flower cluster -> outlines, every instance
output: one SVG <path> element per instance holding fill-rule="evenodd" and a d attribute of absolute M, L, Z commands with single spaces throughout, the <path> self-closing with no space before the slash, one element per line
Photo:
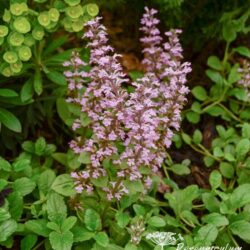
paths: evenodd
<path fill-rule="evenodd" d="M 244 88 L 246 90 L 248 98 L 250 97 L 250 62 L 246 60 L 244 60 L 243 63 L 243 67 L 238 69 L 238 71 L 241 75 L 241 79 L 238 82 L 238 84 Z"/>
<path fill-rule="evenodd" d="M 173 30 L 165 33 L 169 41 L 161 45 L 162 39 L 156 25 L 160 22 L 153 16 L 158 12 L 147 8 L 142 20 L 142 30 L 145 35 L 142 39 L 144 58 L 142 62 L 145 69 L 145 76 L 131 84 L 134 88 L 134 92 L 128 94 L 123 87 L 123 83 L 128 83 L 128 79 L 124 73 L 118 59 L 120 55 L 114 53 L 114 49 L 109 45 L 105 27 L 100 24 L 100 17 L 88 22 L 85 26 L 87 30 L 83 37 L 89 40 L 88 46 L 90 50 L 90 62 L 91 70 L 87 72 L 78 69 L 86 64 L 74 53 L 71 60 L 63 65 L 72 68 L 64 72 L 69 85 L 70 96 L 68 101 L 80 105 L 81 111 L 89 117 L 91 121 L 89 127 L 94 132 L 90 139 L 79 137 L 70 142 L 70 146 L 76 154 L 89 154 L 90 161 L 82 172 L 73 172 L 71 177 L 75 179 L 76 191 L 80 193 L 84 190 L 91 193 L 94 187 L 91 181 L 108 175 L 109 184 L 103 188 L 109 200 L 119 199 L 124 195 L 129 193 L 124 180 L 133 181 L 141 180 L 148 189 L 151 185 L 152 181 L 149 175 L 142 174 L 141 167 L 145 167 L 156 173 L 161 166 L 166 156 L 166 150 L 171 144 L 171 139 L 175 130 L 179 130 L 181 118 L 181 111 L 186 100 L 185 96 L 189 89 L 185 86 L 187 73 L 191 72 L 190 63 L 182 63 L 182 49 L 178 38 L 179 30 Z M 103 162 L 106 158 L 110 160 L 115 170 L 110 173 L 103 167 Z M 73 129 L 81 128 L 81 122 L 78 118 L 73 125 Z M 122 144 L 124 149 L 118 150 L 117 144 Z M 90 79 L 90 83 L 86 84 L 86 79 Z"/>

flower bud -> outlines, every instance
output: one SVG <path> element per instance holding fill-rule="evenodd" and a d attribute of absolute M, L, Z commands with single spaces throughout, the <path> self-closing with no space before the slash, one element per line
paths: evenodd
<path fill-rule="evenodd" d="M 19 17 L 13 22 L 13 26 L 16 31 L 20 33 L 24 33 L 23 34 L 27 33 L 31 30 L 31 26 L 30 23 L 26 17 Z"/>
<path fill-rule="evenodd" d="M 11 18 L 11 14 L 9 10 L 5 9 L 4 12 L 2 19 L 3 17 L 3 21 L 8 22 L 10 22 Z"/>
<path fill-rule="evenodd" d="M 35 44 L 35 40 L 31 34 L 27 34 L 24 39 L 24 44 L 30 47 Z"/>
<path fill-rule="evenodd" d="M 99 9 L 97 5 L 92 3 L 90 5 L 89 3 L 86 7 L 86 10 L 89 15 L 93 17 L 94 17 L 99 13 Z"/>
<path fill-rule="evenodd" d="M 60 15 L 59 11 L 55 8 L 51 8 L 49 11 L 49 16 L 51 21 L 56 22 L 59 20 Z"/>
<path fill-rule="evenodd" d="M 10 12 L 14 15 L 19 16 L 23 14 L 24 12 L 28 11 L 28 7 L 26 3 L 13 3 L 15 4 L 11 4 L 10 7 Z"/>
<path fill-rule="evenodd" d="M 50 21 L 50 16 L 48 12 L 49 11 L 43 11 L 45 12 L 41 12 L 38 17 L 38 20 L 39 24 L 45 27 L 47 27 L 50 23 L 51 19 Z"/>
<path fill-rule="evenodd" d="M 18 50 L 18 54 L 19 58 L 23 61 L 27 61 L 31 58 L 32 54 L 30 48 L 26 46 L 21 46 Z"/>
<path fill-rule="evenodd" d="M 14 32 L 11 33 L 8 38 L 8 42 L 13 46 L 20 46 L 24 41 L 24 35 L 20 33 L 14 31 Z"/>
<path fill-rule="evenodd" d="M 33 29 L 32 34 L 33 38 L 40 41 L 41 40 L 43 39 L 45 32 L 44 34 L 44 30 L 41 26 L 37 26 Z"/>
<path fill-rule="evenodd" d="M 64 2 L 71 6 L 75 6 L 79 4 L 81 1 L 82 0 L 64 0 Z"/>
<path fill-rule="evenodd" d="M 10 64 L 10 67 L 13 73 L 19 73 L 22 69 L 23 64 L 22 63 L 21 61 L 17 61 L 16 63 Z"/>
<path fill-rule="evenodd" d="M 3 56 L 4 61 L 7 61 L 5 62 L 12 64 L 10 63 L 14 63 L 17 62 L 18 58 L 17 53 L 13 51 L 6 51 Z"/>
<path fill-rule="evenodd" d="M 83 16 L 83 8 L 79 5 L 75 6 L 74 6 L 66 8 L 66 15 L 70 17 L 71 18 L 76 19 L 80 17 L 82 14 Z"/>
<path fill-rule="evenodd" d="M 3 25 L 0 25 L 0 37 L 5 37 L 8 33 L 8 27 Z"/>

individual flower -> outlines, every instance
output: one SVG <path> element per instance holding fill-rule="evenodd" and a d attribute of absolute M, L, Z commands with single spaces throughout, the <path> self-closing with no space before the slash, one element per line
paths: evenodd
<path fill-rule="evenodd" d="M 248 98 L 250 97 L 250 62 L 246 60 L 244 60 L 243 63 L 242 67 L 238 69 L 238 71 L 241 75 L 241 79 L 238 81 L 238 85 L 243 87 L 246 91 Z"/>

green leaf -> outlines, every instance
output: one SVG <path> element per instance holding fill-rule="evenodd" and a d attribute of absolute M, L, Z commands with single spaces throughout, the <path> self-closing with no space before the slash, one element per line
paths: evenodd
<path fill-rule="evenodd" d="M 35 143 L 35 153 L 40 156 L 43 154 L 46 147 L 46 142 L 44 138 L 42 137 L 40 137 L 40 139 L 39 137 Z"/>
<path fill-rule="evenodd" d="M 24 202 L 23 201 L 23 197 L 18 193 L 20 192 L 12 192 L 8 197 L 9 207 L 10 205 L 9 211 L 11 215 L 12 218 L 16 220 L 20 219 L 22 215 L 23 211 Z"/>
<path fill-rule="evenodd" d="M 46 170 L 42 173 L 41 174 L 39 177 L 38 182 L 38 187 L 41 192 L 43 192 L 43 194 L 47 194 L 48 193 L 50 189 L 52 184 L 54 181 L 56 177 L 55 172 L 49 169 L 47 170 Z"/>
<path fill-rule="evenodd" d="M 93 232 L 91 232 L 85 229 L 84 227 L 80 226 L 74 226 L 71 231 L 73 233 L 74 237 L 74 242 L 80 242 L 87 241 L 94 237 L 95 233 Z"/>
<path fill-rule="evenodd" d="M 41 73 L 40 71 L 36 71 L 34 78 L 34 84 L 33 82 L 34 89 L 37 94 L 37 95 L 41 95 L 41 94 L 43 91 L 43 86 Z"/>
<path fill-rule="evenodd" d="M 231 224 L 229 227 L 233 234 L 238 236 L 240 238 L 249 243 L 250 243 L 250 234 L 249 236 L 250 228 L 250 223 L 247 221 L 243 220 L 239 220 Z"/>
<path fill-rule="evenodd" d="M 208 59 L 207 63 L 208 65 L 209 66 L 214 69 L 217 70 L 223 70 L 223 66 L 221 62 L 217 56 L 210 56 Z"/>
<path fill-rule="evenodd" d="M 197 224 L 199 224 L 199 222 L 196 216 L 197 215 L 194 215 L 191 211 L 187 210 L 185 210 L 181 212 L 181 217 L 188 221 L 189 222 L 194 225 Z"/>
<path fill-rule="evenodd" d="M 108 235 L 104 232 L 98 232 L 94 237 L 95 241 L 96 239 L 97 244 L 98 244 L 103 247 L 107 247 L 109 244 L 109 239 Z"/>
<path fill-rule="evenodd" d="M 222 29 L 223 38 L 229 43 L 235 40 L 237 36 L 236 33 L 235 28 L 234 30 L 234 26 L 232 22 L 233 21 L 228 21 L 223 24 L 223 31 Z"/>
<path fill-rule="evenodd" d="M 208 223 L 208 224 L 212 224 L 216 226 L 216 227 L 220 227 L 228 225 L 229 223 L 228 219 L 224 216 L 218 213 L 212 213 L 207 215 L 206 215 L 202 217 L 202 221 Z"/>
<path fill-rule="evenodd" d="M 73 216 L 71 216 L 67 218 L 66 219 L 63 223 L 62 226 L 62 230 L 63 232 L 68 231 L 74 226 L 77 221 L 77 217 Z"/>
<path fill-rule="evenodd" d="M 216 198 L 214 194 L 210 193 L 203 193 L 202 196 L 202 200 L 206 208 L 207 209 L 211 212 L 218 212 L 219 210 L 220 203 L 218 199 Z"/>
<path fill-rule="evenodd" d="M 78 158 L 78 161 L 83 164 L 90 164 L 91 162 L 90 158 L 90 154 L 87 152 L 83 152 L 83 154 L 82 152 Z"/>
<path fill-rule="evenodd" d="M 164 227 L 166 224 L 165 220 L 162 218 L 158 216 L 152 216 L 154 217 L 150 217 L 148 221 L 147 220 L 148 225 L 155 227 Z"/>
<path fill-rule="evenodd" d="M 8 210 L 8 207 L 6 206 L 2 207 L 0 207 L 0 222 L 10 219 L 11 216 Z"/>
<path fill-rule="evenodd" d="M 209 245 L 214 242 L 218 235 L 218 229 L 212 224 L 208 224 L 206 225 L 201 227 L 198 231 L 196 236 L 195 237 L 195 242 L 198 242 L 202 244 Z"/>
<path fill-rule="evenodd" d="M 9 129 L 15 132 L 20 133 L 22 130 L 21 124 L 20 122 L 14 114 L 5 109 L 1 108 L 0 109 L 0 123 L 1 123 Z"/>
<path fill-rule="evenodd" d="M 89 208 L 89 209 L 86 210 L 84 216 L 84 222 L 86 226 L 87 229 L 91 231 L 96 231 L 100 230 L 102 226 L 101 223 L 101 219 L 98 213 L 94 210 Z"/>
<path fill-rule="evenodd" d="M 125 228 L 127 226 L 130 220 L 130 218 L 128 214 L 121 211 L 118 211 L 115 216 L 117 223 L 120 226 L 118 227 Z"/>
<path fill-rule="evenodd" d="M 49 71 L 47 74 L 48 79 L 55 83 L 59 85 L 63 85 L 63 86 L 67 85 L 66 79 L 65 78 L 62 73 L 61 73 L 57 71 Z"/>
<path fill-rule="evenodd" d="M 3 97 L 17 97 L 18 95 L 18 93 L 11 89 L 0 88 L 0 96 Z"/>
<path fill-rule="evenodd" d="M 44 219 L 39 219 L 37 220 L 30 220 L 25 223 L 25 225 L 26 229 L 27 229 L 36 234 L 44 237 L 48 237 L 50 232 L 52 231 L 47 228 L 47 224 L 48 222 Z"/>
<path fill-rule="evenodd" d="M 206 69 L 206 74 L 213 82 L 218 84 L 221 85 L 223 84 L 223 79 L 222 75 L 218 72 L 213 70 L 208 69 L 207 71 Z"/>
<path fill-rule="evenodd" d="M 136 215 L 138 215 L 145 216 L 146 212 L 145 208 L 141 205 L 137 204 L 134 204 L 133 207 L 134 212 L 135 210 Z"/>
<path fill-rule="evenodd" d="M 203 159 L 204 163 L 206 166 L 207 167 L 211 167 L 214 163 L 215 162 L 214 158 L 213 158 L 209 156 L 205 156 Z"/>
<path fill-rule="evenodd" d="M 197 86 L 193 88 L 192 91 L 191 91 L 195 98 L 201 101 L 205 101 L 207 98 L 207 91 L 201 86 Z"/>
<path fill-rule="evenodd" d="M 200 114 L 197 113 L 192 111 L 188 111 L 186 114 L 187 120 L 192 123 L 195 124 L 197 124 L 200 120 Z"/>
<path fill-rule="evenodd" d="M 49 234 L 49 238 L 51 245 L 54 250 L 71 250 L 71 248 L 73 244 L 73 234 L 69 231 L 65 231 L 67 232 L 59 233 L 54 231 Z"/>
<path fill-rule="evenodd" d="M 234 190 L 230 197 L 230 201 L 232 205 L 236 208 L 238 208 L 242 207 L 247 204 L 250 203 L 250 184 L 248 183 L 244 184 L 243 184 L 234 189 Z"/>
<path fill-rule="evenodd" d="M 62 214 L 60 215 L 64 218 L 68 217 L 67 216 L 67 207 L 62 196 L 54 192 L 50 194 L 47 200 L 47 206 L 48 218 L 52 221 L 54 220 L 55 216 L 59 215 L 57 214 Z"/>
<path fill-rule="evenodd" d="M 215 189 L 219 187 L 220 187 L 222 181 L 222 177 L 219 171 L 217 170 L 213 170 L 210 175 L 209 178 L 209 182 L 212 188 Z"/>
<path fill-rule="evenodd" d="M 10 172 L 12 169 L 11 164 L 6 160 L 0 156 L 0 171 L 1 169 L 8 172 Z"/>
<path fill-rule="evenodd" d="M 21 101 L 24 102 L 31 100 L 33 96 L 33 85 L 31 77 L 29 80 L 25 82 L 25 83 L 22 87 L 20 95 Z"/>
<path fill-rule="evenodd" d="M 249 48 L 243 46 L 239 46 L 239 47 L 233 49 L 233 51 L 238 53 L 243 56 L 250 58 L 250 52 Z"/>
<path fill-rule="evenodd" d="M 224 177 L 229 178 L 229 179 L 233 178 L 234 174 L 234 167 L 229 163 L 225 162 L 221 162 L 220 165 L 220 171 Z"/>
<path fill-rule="evenodd" d="M 64 98 L 58 98 L 56 102 L 57 112 L 60 118 L 62 119 L 65 124 L 69 126 L 70 125 L 69 120 L 71 118 L 71 114 L 68 107 L 69 105 Z"/>
<path fill-rule="evenodd" d="M 237 82 L 241 79 L 241 76 L 239 72 L 238 73 L 238 68 L 239 68 L 238 64 L 235 64 L 230 71 L 228 78 L 228 82 L 230 85 Z"/>
<path fill-rule="evenodd" d="M 0 224 L 0 242 L 6 241 L 8 238 L 10 236 L 16 231 L 17 227 L 17 222 L 12 219 L 10 219 L 5 221 Z"/>
<path fill-rule="evenodd" d="M 34 190 L 36 186 L 35 182 L 31 180 L 26 177 L 23 177 L 18 179 L 14 182 L 13 186 L 14 190 L 20 194 L 20 195 L 25 196 L 29 194 Z"/>
<path fill-rule="evenodd" d="M 175 165 L 171 166 L 171 171 L 178 175 L 186 175 L 190 174 L 191 171 L 190 171 L 189 167 L 185 166 L 187 165 L 179 164 L 173 164 Z"/>
<path fill-rule="evenodd" d="M 202 138 L 203 138 L 202 134 L 200 130 L 196 129 L 194 132 L 193 137 L 193 142 L 196 144 L 200 144 L 202 142 Z"/>
<path fill-rule="evenodd" d="M 191 144 L 191 137 L 187 134 L 183 132 L 182 131 L 181 136 L 182 138 L 185 143 L 189 145 Z"/>
<path fill-rule="evenodd" d="M 76 193 L 75 190 L 73 181 L 69 174 L 63 174 L 58 176 L 57 176 L 53 183 L 51 187 L 51 189 L 60 194 L 66 196 L 71 196 L 75 194 Z"/>
<path fill-rule="evenodd" d="M 250 124 L 248 123 L 244 123 L 242 127 L 242 136 L 243 138 L 247 138 L 250 139 Z"/>
<path fill-rule="evenodd" d="M 216 105 L 216 106 L 209 107 L 206 111 L 206 113 L 207 113 L 212 116 L 215 116 L 216 117 L 220 115 L 224 115 L 225 113 L 225 112 L 220 106 Z"/>
<path fill-rule="evenodd" d="M 25 236 L 21 241 L 21 250 L 30 250 L 34 248 L 32 247 L 34 247 L 36 243 L 38 238 L 37 235 L 29 234 Z"/>
<path fill-rule="evenodd" d="M 30 166 L 30 160 L 28 159 L 21 159 L 19 160 L 13 164 L 13 167 L 14 171 L 19 172 L 24 170 Z"/>
<path fill-rule="evenodd" d="M 236 148 L 236 153 L 238 157 L 240 157 L 244 156 L 249 152 L 250 148 L 250 140 L 246 138 L 242 139 L 238 142 L 240 143 L 237 143 Z"/>

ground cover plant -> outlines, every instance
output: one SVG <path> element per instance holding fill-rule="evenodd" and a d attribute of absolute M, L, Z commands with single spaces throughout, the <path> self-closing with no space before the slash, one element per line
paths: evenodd
<path fill-rule="evenodd" d="M 181 20 L 187 18 L 185 10 L 193 8 L 192 1 L 149 1 L 149 5 L 161 7 L 160 14 L 155 8 L 147 7 L 143 1 L 110 1 L 109 5 L 104 1 L 57 0 L 53 1 L 39 0 L 5 0 L 1 16 L 0 32 L 1 44 L 1 67 L 0 111 L 1 133 L 0 181 L 0 249 L 105 250 L 132 250 L 201 249 L 205 247 L 227 249 L 248 249 L 250 242 L 250 123 L 250 86 L 249 9 L 239 1 L 214 4 L 204 1 L 201 15 L 196 13 L 189 19 L 194 27 L 186 27 Z M 190 36 L 186 30 L 194 30 L 193 39 L 197 39 L 190 48 Z M 214 38 L 208 26 L 216 27 L 218 19 L 220 23 L 214 32 L 219 36 Z M 205 34 L 198 32 L 203 19 Z M 216 14 L 213 20 L 208 17 L 212 10 Z M 131 35 L 131 26 L 137 30 Z M 204 44 L 212 38 L 211 45 Z M 196 27 L 192 20 L 199 20 Z M 175 28 L 182 25 L 183 31 Z M 137 18 L 128 18 L 136 14 Z"/>

